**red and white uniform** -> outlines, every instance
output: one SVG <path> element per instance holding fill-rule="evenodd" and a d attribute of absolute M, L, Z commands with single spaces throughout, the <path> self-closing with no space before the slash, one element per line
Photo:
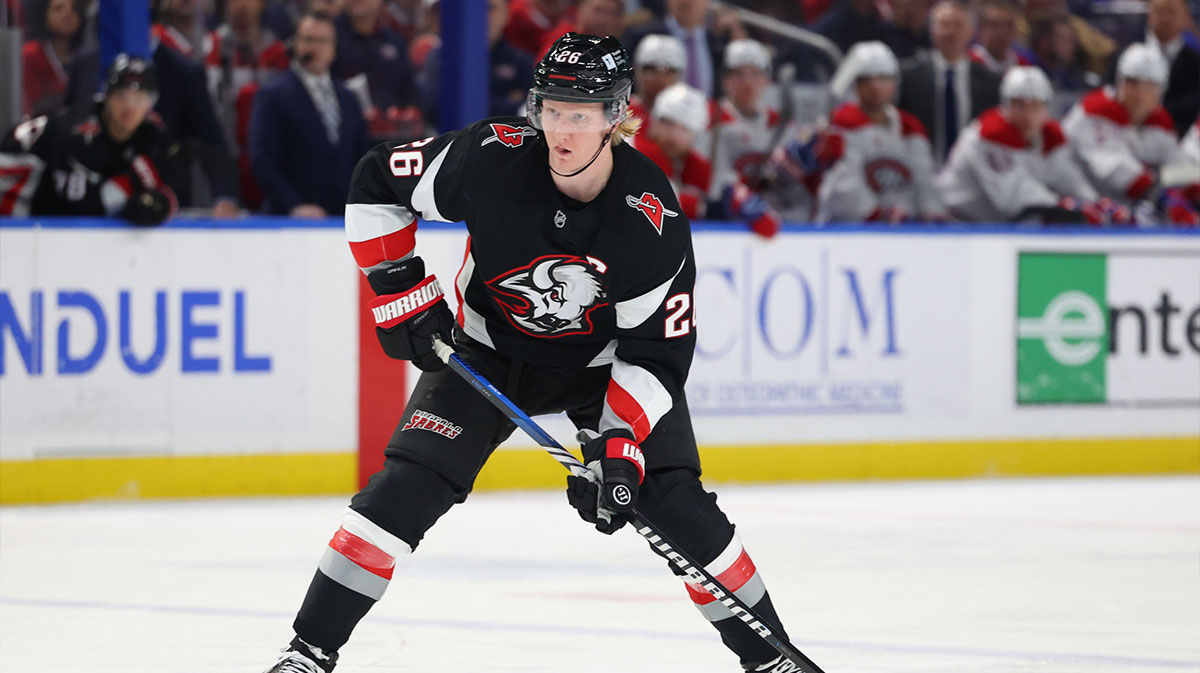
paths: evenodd
<path fill-rule="evenodd" d="M 969 56 L 970 60 L 984 66 L 997 75 L 1002 75 L 1013 67 L 1034 65 L 1033 63 L 1010 47 L 1006 51 L 1004 59 L 998 59 L 994 56 L 981 44 L 975 44 L 970 47 Z"/>
<path fill-rule="evenodd" d="M 707 197 L 713 200 L 720 198 L 725 190 L 744 177 L 751 182 L 760 174 L 764 165 L 769 158 L 772 142 L 782 121 L 780 113 L 762 104 L 752 117 L 744 116 L 727 98 L 710 104 L 710 117 L 712 122 L 708 131 L 696 144 L 698 150 L 707 154 L 713 170 L 712 185 Z"/>
<path fill-rule="evenodd" d="M 653 161 L 666 175 L 674 189 L 685 216 L 691 219 L 703 217 L 706 209 L 705 195 L 709 192 L 712 178 L 712 165 L 698 152 L 692 149 L 682 161 L 674 161 L 668 157 L 656 143 L 643 133 L 638 133 L 628 141 L 631 146 Z"/>
<path fill-rule="evenodd" d="M 1002 115 L 998 107 L 984 113 L 960 135 L 936 182 L 951 216 L 968 221 L 1011 221 L 1029 208 L 1057 206 L 1063 196 L 1092 203 L 1099 197 L 1075 162 L 1059 123 L 1054 120 L 1047 120 L 1036 143 L 1030 144 L 1019 130 Z"/>
<path fill-rule="evenodd" d="M 1090 92 L 1069 112 L 1062 125 L 1075 155 L 1095 188 L 1101 195 L 1126 201 L 1136 201 L 1145 197 L 1156 182 L 1156 170 L 1176 158 L 1179 149 L 1171 117 L 1163 107 L 1156 108 L 1141 125 L 1134 125 L 1128 113 L 1108 86 Z"/>
<path fill-rule="evenodd" d="M 889 217 L 888 213 L 903 213 L 906 217 L 941 218 L 945 213 L 933 184 L 933 163 L 930 144 L 925 128 L 916 117 L 889 105 L 886 125 L 874 124 L 856 103 L 846 103 L 834 111 L 828 131 L 843 140 L 832 145 L 841 151 L 831 169 L 824 175 L 818 194 L 817 220 L 821 222 L 840 221 L 867 221 Z"/>

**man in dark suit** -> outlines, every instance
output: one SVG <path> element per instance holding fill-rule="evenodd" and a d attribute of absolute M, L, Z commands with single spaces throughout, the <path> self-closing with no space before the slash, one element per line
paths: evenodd
<path fill-rule="evenodd" d="M 1160 49 L 1169 67 L 1169 76 L 1163 96 L 1163 104 L 1172 118 L 1177 134 L 1182 137 L 1200 114 L 1200 52 L 1195 45 L 1187 42 L 1184 32 L 1189 22 L 1184 0 L 1150 0 L 1147 5 L 1147 43 Z"/>
<path fill-rule="evenodd" d="M 255 97 L 250 126 L 250 156 L 252 168 L 266 198 L 268 212 L 299 217 L 316 218 L 343 213 L 352 173 L 357 161 L 370 147 L 366 125 L 360 105 L 348 89 L 332 80 L 329 73 L 336 53 L 336 27 L 331 16 L 319 12 L 308 12 L 298 22 L 295 35 L 295 59 L 290 69 L 264 86 Z"/>
<path fill-rule="evenodd" d="M 898 107 L 916 116 L 932 135 L 935 162 L 942 163 L 961 130 L 982 112 L 999 104 L 999 78 L 984 66 L 969 60 L 968 47 L 974 31 L 974 20 L 965 4 L 954 0 L 945 0 L 934 7 L 930 16 L 930 34 L 934 49 L 928 56 L 912 62 L 903 69 Z"/>
<path fill-rule="evenodd" d="M 720 94 L 720 83 L 717 75 L 727 40 L 715 31 L 709 20 L 709 0 L 667 0 L 667 16 L 662 20 L 631 28 L 621 41 L 631 53 L 635 53 L 638 44 L 647 34 L 670 34 L 684 43 L 687 67 L 683 74 L 682 81 L 699 90 L 711 101 Z"/>

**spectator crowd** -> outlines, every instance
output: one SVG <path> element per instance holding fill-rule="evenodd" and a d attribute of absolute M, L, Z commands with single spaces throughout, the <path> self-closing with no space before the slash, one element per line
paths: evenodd
<path fill-rule="evenodd" d="M 1164 225 L 1200 223 L 1200 53 L 1195 0 L 1111 3 L 1082 0 L 739 0 L 487 0 L 488 115 L 522 115 L 535 62 L 567 31 L 620 37 L 634 58 L 635 84 L 629 111 L 643 122 L 631 144 L 656 162 L 671 179 L 689 218 L 744 219 L 759 233 L 770 237 L 783 221 L 848 222 L 957 221 Z M 21 110 L 27 118 L 0 140 L 0 213 L 112 214 L 145 224 L 160 222 L 179 210 L 224 218 L 254 212 L 317 218 L 340 215 L 356 161 L 377 141 L 412 142 L 432 135 L 437 117 L 441 22 L 440 0 L 151 0 L 150 57 L 121 57 L 103 74 L 95 38 L 98 0 L 3 0 L 24 31 Z"/>

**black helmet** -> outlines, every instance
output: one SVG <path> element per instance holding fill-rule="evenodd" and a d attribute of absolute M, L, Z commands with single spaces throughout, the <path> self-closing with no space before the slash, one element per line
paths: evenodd
<path fill-rule="evenodd" d="M 530 91 L 527 109 L 530 122 L 535 128 L 541 128 L 541 104 L 543 99 L 577 102 L 600 102 L 605 104 L 605 110 L 610 124 L 620 122 L 627 108 L 632 87 L 632 69 L 630 54 L 616 37 L 604 37 L 568 32 L 557 40 L 538 64 L 534 73 L 534 86 Z"/>
<path fill-rule="evenodd" d="M 142 57 L 119 54 L 114 60 L 108 71 L 103 92 L 107 95 L 118 88 L 127 88 L 133 90 L 143 90 L 153 95 L 157 94 L 158 90 L 156 69 L 152 61 Z"/>

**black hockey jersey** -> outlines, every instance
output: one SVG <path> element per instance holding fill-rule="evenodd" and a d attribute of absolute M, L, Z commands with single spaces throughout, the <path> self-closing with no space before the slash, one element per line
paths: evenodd
<path fill-rule="evenodd" d="M 625 427 L 641 442 L 672 405 L 683 401 L 683 388 L 694 351 L 693 290 L 695 275 L 690 229 L 667 178 L 649 159 L 627 145 L 615 145 L 613 173 L 603 191 L 586 205 L 566 197 L 555 188 L 547 161 L 547 148 L 540 133 L 519 116 L 487 119 L 462 130 L 403 145 L 387 143 L 374 147 L 355 169 L 345 217 L 348 239 L 357 262 L 364 271 L 413 254 L 416 217 L 442 221 L 466 221 L 469 235 L 464 260 L 455 282 L 459 324 L 470 337 L 514 359 L 548 366 L 575 367 L 613 365 L 599 431 Z"/>
<path fill-rule="evenodd" d="M 139 213 L 144 218 L 160 214 L 159 222 L 175 212 L 175 196 L 167 185 L 174 173 L 179 147 L 160 122 L 148 117 L 127 141 L 118 144 L 105 132 L 101 118 L 102 104 L 82 115 L 39 116 L 22 122 L 0 141 L 0 214 L 21 216 L 31 214 L 88 216 L 122 214 L 131 200 L 148 191 L 163 196 L 155 201 L 162 204 L 155 213 Z"/>

